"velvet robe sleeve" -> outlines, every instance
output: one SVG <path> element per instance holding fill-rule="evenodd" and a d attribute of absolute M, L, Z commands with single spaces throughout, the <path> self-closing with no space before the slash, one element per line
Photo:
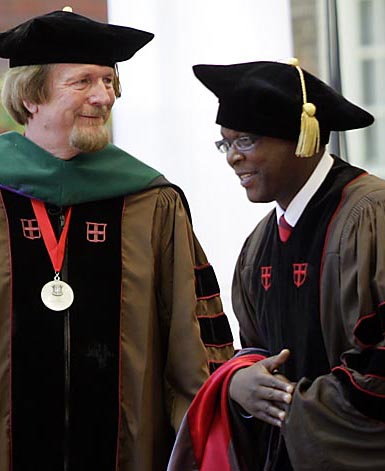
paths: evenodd
<path fill-rule="evenodd" d="M 381 180 L 366 176 L 348 187 L 341 205 L 330 225 L 325 247 L 321 280 L 321 321 L 326 348 L 332 368 L 330 374 L 318 378 L 312 383 L 304 378 L 298 383 L 283 431 L 290 458 L 295 470 L 331 469 L 336 471 L 351 470 L 359 471 L 363 470 L 378 471 L 385 469 L 385 337 L 385 186 Z"/>
<path fill-rule="evenodd" d="M 193 397 L 208 376 L 211 362 L 222 363 L 233 356 L 232 338 L 227 318 L 223 312 L 219 291 L 214 272 L 195 236 L 181 200 L 172 188 L 163 189 L 159 193 L 155 215 L 153 235 L 153 244 L 156 248 L 157 258 L 156 265 L 158 289 L 158 302 L 165 344 L 165 379 L 172 424 L 177 429 Z M 201 319 L 207 321 L 206 325 L 199 324 Z"/>
<path fill-rule="evenodd" d="M 240 333 L 240 339 L 243 348 L 248 347 L 267 348 L 260 335 L 254 312 L 253 295 L 253 281 L 254 257 L 258 250 L 262 236 L 271 213 L 257 225 L 257 226 L 246 240 L 237 261 L 233 279 L 232 290 L 232 304 L 239 323 Z"/>

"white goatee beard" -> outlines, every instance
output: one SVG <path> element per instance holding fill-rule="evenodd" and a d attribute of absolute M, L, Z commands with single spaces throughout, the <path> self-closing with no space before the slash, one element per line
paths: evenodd
<path fill-rule="evenodd" d="M 107 127 L 105 125 L 101 126 L 82 127 L 74 126 L 70 135 L 70 144 L 71 146 L 80 150 L 83 152 L 92 152 L 97 151 L 102 149 L 109 143 L 110 139 L 109 131 Z"/>

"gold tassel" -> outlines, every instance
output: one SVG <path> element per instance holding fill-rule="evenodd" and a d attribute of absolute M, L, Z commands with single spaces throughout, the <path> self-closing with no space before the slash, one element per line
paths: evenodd
<path fill-rule="evenodd" d="M 300 77 L 303 99 L 303 103 L 301 117 L 300 133 L 295 154 L 299 157 L 310 157 L 319 152 L 320 144 L 320 135 L 319 122 L 315 116 L 316 108 L 314 104 L 307 101 L 307 96 L 304 77 L 302 69 L 298 65 L 298 60 L 294 58 L 290 62 L 297 70 Z"/>
<path fill-rule="evenodd" d="M 300 133 L 296 150 L 295 154 L 299 157 L 310 157 L 319 152 L 320 142 L 320 137 L 319 122 L 315 116 L 316 108 L 314 104 L 310 103 L 304 103 L 302 112 L 301 117 L 301 122 Z"/>

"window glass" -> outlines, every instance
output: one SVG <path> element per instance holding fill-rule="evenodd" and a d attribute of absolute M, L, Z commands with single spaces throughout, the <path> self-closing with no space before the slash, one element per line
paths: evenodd
<path fill-rule="evenodd" d="M 362 92 L 364 104 L 363 105 L 369 106 L 374 104 L 376 100 L 375 93 L 375 61 L 371 59 L 364 59 L 361 63 Z"/>
<path fill-rule="evenodd" d="M 359 6 L 359 12 L 360 24 L 359 28 L 360 34 L 360 41 L 362 45 L 368 45 L 373 43 L 373 1 L 367 0 L 361 0 Z"/>

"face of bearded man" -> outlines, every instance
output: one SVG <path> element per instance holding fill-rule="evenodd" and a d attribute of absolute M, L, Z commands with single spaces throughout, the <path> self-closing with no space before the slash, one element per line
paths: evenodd
<path fill-rule="evenodd" d="M 89 64 L 54 64 L 50 73 L 50 94 L 48 102 L 31 106 L 32 117 L 26 128 L 26 135 L 54 155 L 63 158 L 72 158 L 80 152 L 91 152 L 103 149 L 108 144 L 110 137 L 107 123 L 115 100 L 114 83 L 115 73 L 112 67 Z"/>

